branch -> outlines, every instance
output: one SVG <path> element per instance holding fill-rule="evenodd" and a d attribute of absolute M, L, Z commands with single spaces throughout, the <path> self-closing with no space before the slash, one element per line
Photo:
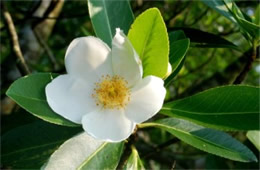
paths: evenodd
<path fill-rule="evenodd" d="M 16 56 L 18 61 L 17 62 L 18 69 L 19 69 L 22 75 L 26 75 L 31 73 L 28 66 L 27 65 L 24 58 L 20 48 L 19 42 L 17 34 L 12 18 L 10 14 L 5 6 L 4 2 L 2 0 L 1 2 L 1 7 L 2 11 L 6 24 L 8 27 L 8 31 L 11 37 L 13 49 L 13 51 Z"/>
<path fill-rule="evenodd" d="M 88 12 L 84 12 L 76 14 L 72 14 L 62 15 L 62 14 L 58 16 L 48 16 L 47 14 L 43 16 L 34 16 L 34 14 L 35 10 L 18 10 L 21 14 L 24 14 L 24 17 L 21 19 L 15 19 L 14 17 L 14 21 L 13 21 L 15 25 L 21 25 L 25 23 L 25 22 L 29 20 L 30 22 L 32 21 L 37 23 L 47 19 L 50 20 L 55 20 L 59 21 L 65 19 L 72 19 L 76 18 L 87 17 L 89 16 Z M 3 25 L 0 29 L 1 31 L 5 31 L 6 27 L 4 26 Z M 17 11 L 17 7 L 16 9 Z M 49 12 L 51 12 L 50 10 Z"/>
<path fill-rule="evenodd" d="M 58 64 L 56 59 L 51 50 L 47 44 L 40 36 L 40 34 L 39 34 L 37 29 L 35 29 L 33 30 L 36 38 L 47 54 L 49 58 L 53 65 L 53 67 L 55 71 L 59 69 L 59 64 Z"/>
<path fill-rule="evenodd" d="M 240 73 L 236 78 L 234 82 L 232 83 L 234 84 L 238 84 L 242 83 L 244 79 L 245 79 L 247 74 L 251 69 L 254 61 L 255 61 L 257 54 L 256 54 L 258 50 L 259 52 L 259 46 L 256 48 L 254 48 L 252 53 L 249 57 L 248 55 L 248 59 L 246 63 L 246 64 L 243 69 Z"/>

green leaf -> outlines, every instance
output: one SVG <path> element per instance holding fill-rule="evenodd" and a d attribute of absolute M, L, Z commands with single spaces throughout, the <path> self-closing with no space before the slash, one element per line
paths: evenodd
<path fill-rule="evenodd" d="M 260 131 L 248 131 L 246 135 L 249 140 L 254 144 L 256 148 L 260 151 Z"/>
<path fill-rule="evenodd" d="M 1 119 L 2 122 L 4 122 L 1 127 L 1 133 L 3 134 L 15 128 L 17 128 L 26 124 L 31 123 L 35 121 L 40 120 L 38 118 L 25 111 L 25 110 L 20 109 L 17 111 L 13 112 L 10 114 L 6 116 L 2 116 Z"/>
<path fill-rule="evenodd" d="M 21 78 L 17 80 L 11 85 L 6 93 L 7 97 L 8 96 L 12 99 L 23 108 L 27 111 L 36 116 L 42 119 L 51 123 L 67 126 L 80 126 L 70 121 L 55 113 L 49 106 L 46 100 L 45 91 L 45 87 L 53 78 L 57 76 L 56 74 L 46 73 L 38 73 L 36 74 L 32 74 Z"/>
<path fill-rule="evenodd" d="M 246 20 L 242 18 L 238 17 L 237 20 L 238 18 L 238 23 L 240 24 L 240 28 L 241 27 L 249 33 L 253 38 L 254 39 L 259 39 L 260 35 L 260 26 Z"/>
<path fill-rule="evenodd" d="M 185 31 L 180 30 L 176 30 L 169 33 L 169 38 L 170 44 L 171 44 L 179 40 L 181 40 L 187 38 L 184 32 Z"/>
<path fill-rule="evenodd" d="M 143 170 L 145 169 L 140 158 L 136 149 L 133 145 L 132 148 L 132 152 L 127 161 L 126 164 L 123 169 L 126 170 Z"/>
<path fill-rule="evenodd" d="M 257 159 L 253 153 L 244 145 L 226 133 L 206 128 L 196 125 L 184 120 L 176 119 L 172 118 L 163 119 L 155 122 L 150 123 L 146 123 L 139 125 L 141 128 L 148 127 L 158 127 L 163 129 L 167 131 L 186 143 L 191 145 L 194 147 L 209 153 L 213 154 L 229 159 L 237 161 L 246 162 L 257 161 Z"/>
<path fill-rule="evenodd" d="M 165 85 L 166 87 L 169 86 L 181 69 L 184 63 L 186 53 L 187 53 L 189 46 L 190 42 L 188 38 L 187 38 L 182 30 L 176 30 L 178 31 L 174 31 L 169 34 L 170 46 L 170 53 L 169 57 L 170 63 L 172 66 L 172 72 L 170 76 L 165 80 Z"/>
<path fill-rule="evenodd" d="M 255 24 L 250 21 L 252 20 L 247 20 L 244 16 L 240 10 L 233 1 L 232 6 L 233 7 L 230 7 L 231 12 L 232 10 L 233 15 L 241 29 L 244 34 L 245 34 L 249 33 L 247 34 L 251 35 L 253 41 L 253 39 L 259 39 L 260 35 L 259 29 L 260 31 L 260 26 Z M 247 37 L 249 35 L 245 35 L 247 39 Z"/>
<path fill-rule="evenodd" d="M 192 28 L 188 28 L 178 27 L 180 28 L 175 28 L 172 30 L 180 30 L 184 31 L 185 35 L 190 39 L 191 43 L 191 47 L 210 48 L 231 48 L 236 50 L 240 50 L 239 49 L 236 45 L 229 41 L 217 35 L 207 32 L 202 31 L 197 29 Z"/>
<path fill-rule="evenodd" d="M 178 73 L 179 73 L 183 66 L 186 58 L 186 57 L 185 55 L 181 62 L 176 69 L 172 72 L 170 76 L 166 79 L 164 85 L 165 83 L 165 87 L 169 87 L 169 86 L 174 80 L 174 79 Z"/>
<path fill-rule="evenodd" d="M 258 4 L 257 8 L 256 8 L 254 16 L 255 18 L 254 17 L 254 22 L 256 25 L 260 25 L 260 5 Z"/>
<path fill-rule="evenodd" d="M 55 125 L 51 124 L 41 121 L 36 121 L 36 122 L 25 125 L 14 129 L 4 134 L 1 138 L 1 147 L 2 145 L 1 158 L 2 164 L 6 167 L 11 167 L 15 169 L 39 169 L 42 165 L 49 157 L 55 150 L 56 148 L 66 140 L 77 133 L 82 129 L 80 128 L 73 128 Z"/>
<path fill-rule="evenodd" d="M 233 16 L 232 14 L 226 6 L 226 3 L 222 0 L 201 0 L 203 3 L 210 7 L 218 12 L 222 15 L 226 17 L 228 19 L 235 23 L 236 23 L 236 21 Z"/>
<path fill-rule="evenodd" d="M 188 40 L 190 39 L 186 38 L 184 32 L 180 30 L 176 31 L 174 31 L 169 34 L 170 46 L 170 52 L 169 59 L 172 66 L 172 71 L 174 72 L 178 67 L 184 58 L 184 57 L 188 50 L 190 41 Z M 184 38 L 181 38 L 182 37 Z"/>
<path fill-rule="evenodd" d="M 110 143 L 101 141 L 94 138 L 88 135 L 88 134 L 84 132 L 68 140 L 57 149 L 52 155 L 49 160 L 44 166 L 44 170 L 61 169 L 79 169 L 77 170 L 84 169 L 114 169 L 117 167 L 121 154 L 123 150 L 124 142 L 116 143 Z"/>
<path fill-rule="evenodd" d="M 170 116 L 189 120 L 198 124 L 208 127 L 225 130 L 259 130 L 259 101 L 257 100 L 259 97 L 259 87 L 254 87 L 246 86 L 240 85 L 242 86 L 226 86 L 210 89 L 192 96 L 179 100 L 165 104 L 161 110 L 160 113 Z"/>
<path fill-rule="evenodd" d="M 210 7 L 214 9 L 229 19 L 233 22 L 237 24 L 241 28 L 242 34 L 246 37 L 244 38 L 249 39 L 251 40 L 256 38 L 259 39 L 260 35 L 259 31 L 260 27 L 257 25 L 251 22 L 251 18 L 250 18 L 244 14 L 242 12 L 233 0 L 214 0 L 210 1 L 206 0 L 200 0 Z M 250 38 L 249 34 L 252 37 Z"/>
<path fill-rule="evenodd" d="M 169 43 L 167 31 L 165 24 L 159 10 L 156 8 L 150 8 L 138 16 L 132 25 L 129 31 L 128 36 L 135 49 L 139 55 L 141 59 L 144 70 L 144 77 L 150 75 L 154 75 L 158 77 L 164 78 L 167 73 L 168 62 L 169 50 Z"/>
<path fill-rule="evenodd" d="M 131 7 L 128 0 L 115 1 L 113 0 L 89 0 L 88 3 L 88 7 L 90 16 L 96 35 L 111 47 L 111 45 L 112 39 L 115 34 L 115 28 L 119 28 L 123 30 L 125 34 L 127 34 L 131 24 L 133 23 L 134 19 L 134 15 L 133 15 Z"/>
<path fill-rule="evenodd" d="M 108 169 L 108 170 L 112 169 L 116 169 L 117 166 L 120 160 L 121 155 L 123 151 L 124 143 L 125 142 L 121 142 L 119 143 L 105 143 L 102 145 L 83 162 L 78 169 Z"/>

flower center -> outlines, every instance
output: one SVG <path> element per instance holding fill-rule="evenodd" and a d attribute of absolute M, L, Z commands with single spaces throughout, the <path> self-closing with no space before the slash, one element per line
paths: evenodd
<path fill-rule="evenodd" d="M 130 100 L 130 92 L 128 88 L 127 87 L 127 81 L 123 78 L 117 75 L 113 76 L 105 75 L 107 76 L 102 76 L 101 80 L 99 82 L 95 83 L 94 94 L 93 92 L 92 97 L 96 100 L 96 104 L 97 106 L 101 105 L 103 108 L 108 109 L 118 109 L 123 108 L 127 105 Z"/>

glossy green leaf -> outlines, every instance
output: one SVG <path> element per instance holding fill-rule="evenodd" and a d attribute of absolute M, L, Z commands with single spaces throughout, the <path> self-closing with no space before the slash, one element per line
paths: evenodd
<path fill-rule="evenodd" d="M 194 147 L 209 153 L 213 154 L 229 159 L 237 161 L 246 162 L 257 161 L 257 159 L 253 153 L 244 145 L 224 132 L 218 131 L 211 129 L 205 128 L 201 126 L 193 124 L 187 121 L 173 118 L 164 119 L 154 122 L 141 124 L 140 127 L 158 127 L 163 129 L 167 131 L 186 143 L 191 145 Z"/>
<path fill-rule="evenodd" d="M 165 104 L 161 110 L 160 113 L 170 116 L 189 120 L 202 125 L 208 127 L 225 130 L 255 130 L 259 129 L 259 101 L 257 100 L 259 97 L 259 88 L 257 87 L 245 86 L 242 85 L 238 86 L 226 86 L 210 89 L 192 96 Z"/>
<path fill-rule="evenodd" d="M 242 18 L 239 17 L 237 18 L 240 25 L 240 27 L 241 27 L 249 33 L 253 38 L 254 39 L 259 39 L 260 35 L 260 26 L 246 20 Z"/>
<path fill-rule="evenodd" d="M 136 147 L 135 149 L 132 145 L 132 152 L 127 161 L 123 169 L 126 170 L 143 170 L 145 169 L 140 158 L 138 153 L 136 149 Z"/>
<path fill-rule="evenodd" d="M 132 25 L 129 31 L 128 36 L 135 49 L 141 58 L 144 71 L 144 77 L 150 75 L 154 75 L 158 77 L 164 78 L 167 73 L 168 62 L 169 54 L 169 43 L 167 31 L 165 24 L 159 10 L 156 8 L 150 8 L 138 16 Z"/>
<path fill-rule="evenodd" d="M 89 0 L 88 3 L 88 7 L 90 16 L 96 35 L 100 38 L 106 43 L 110 46 L 111 46 L 112 39 L 115 34 L 115 28 L 119 28 L 123 30 L 125 34 L 127 34 L 131 24 L 133 23 L 134 19 L 134 15 L 133 15 L 131 7 L 129 3 L 129 0 L 122 0 L 118 1 L 112 0 Z"/>
<path fill-rule="evenodd" d="M 61 169 L 77 169 L 82 163 L 83 162 L 101 146 L 105 143 L 103 142 L 95 139 L 84 132 L 81 133 L 71 138 L 65 142 L 53 153 L 48 161 L 44 164 L 42 169 L 46 170 Z"/>
<path fill-rule="evenodd" d="M 245 25 L 241 23 L 241 19 L 246 21 L 247 19 L 250 23 L 251 22 L 251 18 L 241 11 L 238 6 L 237 6 L 233 0 L 222 0 L 228 10 L 235 20 L 237 25 L 240 27 L 240 31 L 248 41 L 252 41 L 254 39 L 252 35 L 249 31 L 245 26 Z"/>
<path fill-rule="evenodd" d="M 15 128 L 17 128 L 26 124 L 31 123 L 35 121 L 40 120 L 38 118 L 25 111 L 25 110 L 20 109 L 16 112 L 12 112 L 10 115 L 6 116 L 2 116 L 1 118 L 1 122 L 4 122 L 1 127 L 1 133 L 3 134 Z"/>
<path fill-rule="evenodd" d="M 229 9 L 230 7 L 230 11 L 232 11 L 233 15 L 241 29 L 244 34 L 245 34 L 249 33 L 247 34 L 251 35 L 253 41 L 253 39 L 259 39 L 260 35 L 259 29 L 260 31 L 260 26 L 255 24 L 246 18 L 244 16 L 240 10 L 233 1 L 231 8 L 230 6 Z M 245 35 L 246 37 L 249 35 Z"/>
<path fill-rule="evenodd" d="M 169 34 L 170 46 L 170 53 L 169 57 L 170 63 L 172 66 L 172 72 L 170 76 L 165 80 L 165 85 L 166 87 L 169 86 L 174 79 L 174 78 L 179 72 L 184 64 L 185 56 L 188 50 L 190 42 L 188 38 L 187 38 L 182 30 L 176 30 L 178 31 L 174 31 Z"/>
<path fill-rule="evenodd" d="M 84 170 L 85 169 L 116 169 L 117 166 L 120 160 L 121 155 L 123 151 L 124 143 L 125 142 L 121 142 L 119 143 L 105 143 L 102 145 L 93 153 L 82 163 L 78 169 L 80 170 L 80 169 Z"/>
<path fill-rule="evenodd" d="M 260 151 L 260 131 L 259 130 L 257 131 L 248 131 L 246 135 L 249 140 L 254 144 L 256 148 Z"/>
<path fill-rule="evenodd" d="M 245 12 L 244 14 L 236 4 L 234 0 L 223 0 L 223 3 L 224 1 L 226 7 L 233 16 L 234 17 L 235 17 L 232 8 L 236 10 L 237 14 L 237 16 L 241 17 L 242 18 L 249 18 L 249 17 Z M 236 21 L 236 18 L 235 19 Z"/>
<path fill-rule="evenodd" d="M 124 144 L 123 142 L 117 143 L 110 143 L 101 141 L 94 138 L 88 135 L 88 134 L 84 132 L 68 140 L 57 149 L 52 155 L 49 160 L 44 166 L 44 170 L 63 169 L 114 169 L 117 167 L 123 148 Z"/>
<path fill-rule="evenodd" d="M 233 16 L 232 13 L 231 14 L 229 10 L 226 6 L 226 3 L 222 0 L 201 0 L 203 3 L 210 7 L 218 12 L 222 15 L 224 16 L 233 22 L 236 23 L 236 21 Z"/>
<path fill-rule="evenodd" d="M 260 6 L 259 3 L 255 11 L 254 18 L 254 22 L 256 25 L 260 25 Z"/>
<path fill-rule="evenodd" d="M 184 57 L 188 50 L 190 42 L 188 38 L 184 37 L 185 36 L 184 32 L 179 30 L 180 31 L 174 31 L 169 34 L 170 46 L 170 51 L 169 60 L 172 66 L 172 71 L 174 72 L 178 67 L 184 58 Z"/>
<path fill-rule="evenodd" d="M 49 73 L 37 73 L 39 74 L 34 74 L 23 77 L 17 80 L 11 85 L 6 93 L 7 97 L 8 96 L 12 99 L 23 108 L 35 116 L 36 116 L 42 119 L 51 123 L 67 126 L 80 126 L 70 121 L 55 113 L 49 106 L 46 100 L 45 91 L 45 87 L 53 78 L 57 76 L 57 75 Z"/>
<path fill-rule="evenodd" d="M 256 38 L 259 39 L 260 35 L 259 31 L 260 27 L 257 25 L 251 22 L 251 18 L 250 18 L 244 14 L 242 12 L 237 6 L 233 0 L 214 0 L 210 1 L 206 0 L 200 0 L 210 7 L 214 9 L 238 25 L 241 29 L 242 34 L 244 35 L 246 39 L 248 39 L 252 40 Z M 251 35 L 251 39 L 250 37 Z"/>
<path fill-rule="evenodd" d="M 236 50 L 240 50 L 239 49 L 236 45 L 229 41 L 225 39 L 220 36 L 207 32 L 202 31 L 197 29 L 191 28 L 185 28 L 179 27 L 181 28 L 174 28 L 175 31 L 180 30 L 184 31 L 185 35 L 189 38 L 191 43 L 190 45 L 191 47 L 210 48 L 231 48 Z"/>
<path fill-rule="evenodd" d="M 184 64 L 186 57 L 185 55 L 181 62 L 177 67 L 165 81 L 164 80 L 165 84 L 164 82 L 165 87 L 169 87 L 169 86 L 174 80 L 174 79 L 180 71 L 182 68 Z"/>
<path fill-rule="evenodd" d="M 15 169 L 39 169 L 54 151 L 60 145 L 66 140 L 82 130 L 81 128 L 73 128 L 55 125 L 44 122 L 39 120 L 33 123 L 28 124 L 14 129 L 4 134 L 1 138 L 1 144 L 2 148 L 1 153 L 1 158 L 2 164 L 6 167 L 11 167 Z"/>
<path fill-rule="evenodd" d="M 169 33 L 169 38 L 170 44 L 171 44 L 179 40 L 181 40 L 187 38 L 183 30 L 176 30 Z"/>

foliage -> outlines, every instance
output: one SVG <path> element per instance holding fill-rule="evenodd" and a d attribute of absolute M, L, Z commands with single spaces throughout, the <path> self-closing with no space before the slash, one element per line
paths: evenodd
<path fill-rule="evenodd" d="M 155 8 L 152 8 L 147 10 L 137 17 L 131 27 L 129 31 L 128 36 L 131 42 L 139 55 L 141 60 L 142 60 L 142 64 L 144 68 L 144 77 L 148 75 L 154 75 L 162 78 L 166 76 L 167 72 L 168 61 L 169 49 L 169 45 L 166 27 L 162 17 L 159 10 Z"/>
<path fill-rule="evenodd" d="M 1 144 L 2 148 L 1 155 L 1 160 L 4 165 L 12 165 L 13 168 L 39 168 L 47 161 L 50 156 L 55 150 L 56 148 L 68 139 L 73 136 L 80 131 L 80 128 L 70 128 L 62 126 L 58 126 L 40 121 L 36 121 L 14 129 L 4 134 L 1 138 Z"/>
<path fill-rule="evenodd" d="M 50 73 L 41 73 L 39 74 L 31 75 L 21 78 L 13 83 L 10 87 L 6 93 L 6 94 L 22 107 L 29 112 L 42 119 L 46 121 L 60 125 L 71 126 L 77 126 L 77 125 L 58 115 L 53 111 L 51 109 L 48 104 L 46 100 L 45 92 L 45 88 L 46 84 L 50 82 L 57 75 L 53 75 Z M 23 89 L 22 91 L 19 89 Z"/>
<path fill-rule="evenodd" d="M 12 50 L 11 39 L 8 33 L 8 25 L 1 20 L 1 69 L 3 73 L 1 79 L 1 113 L 2 122 L 1 141 L 2 148 L 1 159 L 1 168 L 22 169 L 38 168 L 57 169 L 72 167 L 80 169 L 170 169 L 174 165 L 176 169 L 190 169 L 203 167 L 207 169 L 258 169 L 257 156 L 259 152 L 259 69 L 259 3 L 252 1 L 248 2 L 228 0 L 175 1 L 138 1 L 90 0 L 88 1 L 65 1 L 61 13 L 47 15 L 56 5 L 52 3 L 40 18 L 33 9 L 41 8 L 40 4 L 32 2 L 6 1 L 5 5 L 12 15 L 24 57 L 34 74 L 22 76 L 16 66 L 15 54 Z M 72 39 L 81 36 L 97 36 L 110 46 L 117 27 L 122 29 L 127 35 L 140 57 L 144 70 L 144 76 L 153 75 L 163 78 L 168 92 L 163 106 L 159 114 L 149 121 L 137 126 L 137 130 L 128 140 L 117 143 L 100 142 L 82 133 L 82 127 L 69 121 L 53 112 L 47 103 L 45 93 L 45 86 L 55 77 L 60 74 L 64 74 L 64 58 L 66 47 Z M 33 32 L 37 25 L 43 26 L 40 30 L 48 29 L 51 33 L 49 37 L 43 30 L 40 38 L 43 42 L 39 43 Z M 169 77 L 164 77 L 167 73 L 168 61 L 171 65 L 172 71 Z M 248 75 L 237 85 L 233 85 L 242 74 Z M 29 113 L 43 120 L 32 118 Z M 9 98 L 21 107 L 17 107 Z M 56 25 L 47 26 L 52 23 Z"/>

